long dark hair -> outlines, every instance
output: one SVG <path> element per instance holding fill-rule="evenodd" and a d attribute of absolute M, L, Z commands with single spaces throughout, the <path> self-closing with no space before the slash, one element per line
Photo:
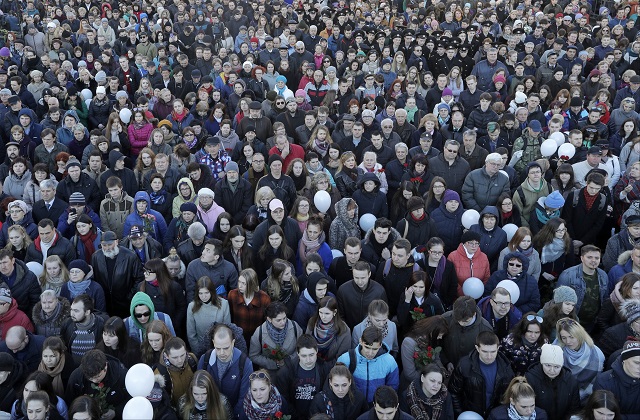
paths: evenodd
<path fill-rule="evenodd" d="M 128 342 L 129 344 L 128 334 L 125 325 L 123 321 L 120 317 L 113 316 L 106 321 L 103 328 L 103 332 L 115 335 L 118 339 L 118 348 L 122 354 L 126 353 L 128 349 Z"/>
<path fill-rule="evenodd" d="M 163 260 L 159 258 L 155 258 L 146 262 L 144 266 L 145 269 L 156 274 L 156 278 L 165 304 L 169 303 L 168 299 L 171 294 L 171 286 L 172 278 Z M 142 281 L 139 286 L 139 290 L 146 293 L 146 281 Z"/>
<path fill-rule="evenodd" d="M 441 334 L 444 335 L 448 334 L 449 330 L 446 320 L 440 315 L 430 317 L 418 320 L 413 326 L 407 335 L 407 337 L 413 337 L 416 341 L 421 340 L 430 345 L 433 346 L 438 342 L 438 338 Z"/>
<path fill-rule="evenodd" d="M 519 322 L 515 324 L 511 330 L 511 332 L 513 335 L 513 341 L 515 346 L 518 347 L 523 344 L 522 340 L 527 331 L 529 326 L 533 324 L 539 326 L 540 330 L 540 335 L 538 339 L 535 344 L 539 347 L 546 343 L 548 338 L 545 326 L 543 322 L 538 322 L 537 318 L 534 318 L 538 315 L 533 312 L 529 312 L 524 314 Z M 534 317 L 530 322 L 527 318 L 528 315 L 533 315 Z"/>
<path fill-rule="evenodd" d="M 202 276 L 197 280 L 194 296 L 194 305 L 192 309 L 193 313 L 197 312 L 205 302 L 202 301 L 199 296 L 199 290 L 203 288 L 207 289 L 211 295 L 211 304 L 219 308 L 221 307 L 221 301 L 216 291 L 216 287 L 212 280 L 207 276 Z"/>
<path fill-rule="evenodd" d="M 332 311 L 336 311 L 334 318 L 334 328 L 336 328 L 336 337 L 348 331 L 348 327 L 341 318 L 338 309 L 338 304 L 336 298 L 332 296 L 324 296 L 320 301 L 317 309 L 314 316 L 310 320 L 307 327 L 311 329 L 315 328 L 316 323 L 319 319 L 319 309 L 326 308 Z"/>
<path fill-rule="evenodd" d="M 550 244 L 554 239 L 556 230 L 558 229 L 560 225 L 564 224 L 566 229 L 566 223 L 564 219 L 560 218 L 550 218 L 547 222 L 538 233 L 534 236 L 533 241 L 534 248 L 541 254 L 543 246 Z M 571 239 L 567 231 L 564 236 L 563 240 L 565 247 L 565 255 L 570 251 Z"/>
<path fill-rule="evenodd" d="M 621 420 L 622 418 L 619 402 L 617 400 L 615 396 L 611 391 L 605 390 L 595 390 L 589 397 L 583 410 L 579 413 L 579 417 L 584 420 L 594 420 L 594 409 L 605 408 L 615 413 L 614 420 Z"/>
<path fill-rule="evenodd" d="M 560 174 L 569 174 L 570 178 L 565 189 L 569 189 L 574 186 L 575 182 L 575 176 L 574 171 L 572 165 L 566 163 L 562 163 L 564 164 L 559 165 L 555 173 L 554 177 L 558 184 L 559 188 L 564 189 L 564 185 L 560 179 Z"/>
<path fill-rule="evenodd" d="M 269 227 L 265 240 L 258 252 L 260 258 L 264 259 L 271 250 L 271 246 L 268 238 L 273 234 L 277 234 L 281 236 L 282 240 L 278 250 L 283 259 L 289 260 L 294 256 L 294 251 L 288 245 L 283 231 L 281 227 L 277 225 L 273 225 Z"/>
<path fill-rule="evenodd" d="M 248 267 L 252 266 L 251 254 L 251 250 L 249 246 L 246 232 L 241 225 L 233 225 L 227 233 L 223 242 L 223 250 L 231 252 L 233 246 L 231 240 L 237 237 L 241 236 L 245 238 L 245 241 L 241 249 L 240 259 L 242 268 Z"/>

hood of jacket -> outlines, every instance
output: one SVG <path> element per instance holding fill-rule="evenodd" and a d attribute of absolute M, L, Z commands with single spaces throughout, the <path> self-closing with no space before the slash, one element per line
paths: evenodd
<path fill-rule="evenodd" d="M 64 123 L 64 119 L 68 116 L 70 116 L 74 118 L 76 122 L 76 124 L 80 122 L 79 118 L 75 110 L 69 110 L 67 111 L 66 111 L 61 119 Z"/>
<path fill-rule="evenodd" d="M 195 189 L 194 189 L 192 181 L 187 177 L 183 177 L 178 181 L 177 186 L 177 190 L 178 196 L 184 200 L 190 201 L 194 199 L 196 194 L 195 193 Z M 184 198 L 180 192 L 180 186 L 186 183 L 188 185 L 191 191 L 190 196 L 186 198 Z"/>
<path fill-rule="evenodd" d="M 348 206 L 351 201 L 356 202 L 351 198 L 343 198 L 335 204 L 335 208 L 337 217 L 343 220 L 349 220 L 348 213 Z M 356 225 L 359 219 L 358 216 L 358 208 L 356 203 L 355 213 L 352 221 L 355 221 Z"/>
<path fill-rule="evenodd" d="M 155 310 L 154 305 L 149 295 L 143 292 L 137 292 L 132 299 L 130 305 L 130 314 L 134 324 L 140 329 L 144 329 L 144 327 L 139 323 L 138 319 L 134 316 L 135 311 L 135 307 L 139 305 L 146 305 L 149 309 L 151 313 L 150 315 L 149 322 L 155 318 Z"/>
<path fill-rule="evenodd" d="M 522 269 L 522 273 L 527 273 L 530 263 L 529 258 L 522 253 L 520 252 L 511 252 L 507 254 L 506 254 L 503 260 L 503 270 L 507 270 L 509 260 L 516 258 L 516 259 L 520 260 L 523 266 Z"/>
<path fill-rule="evenodd" d="M 364 192 L 364 183 L 368 181 L 372 181 L 376 184 L 376 188 L 373 190 L 376 191 L 380 187 L 381 183 L 378 177 L 372 172 L 365 172 L 361 179 L 358 183 L 359 188 L 362 188 Z"/>
<path fill-rule="evenodd" d="M 109 163 L 109 167 L 111 170 L 115 170 L 115 165 L 118 160 L 124 156 L 120 151 L 116 150 L 111 150 L 109 153 L 109 159 L 108 157 Z"/>
<path fill-rule="evenodd" d="M 313 300 L 315 304 L 319 303 L 316 293 L 316 287 L 318 283 L 321 279 L 328 279 L 326 275 L 320 272 L 312 272 L 308 277 L 307 287 L 306 290 L 308 294 Z"/>
<path fill-rule="evenodd" d="M 28 127 L 30 127 L 37 122 L 37 118 L 35 112 L 32 110 L 28 108 L 23 108 L 19 111 L 18 115 L 19 117 L 23 115 L 27 115 L 30 119 L 31 120 Z"/>
<path fill-rule="evenodd" d="M 133 211 L 137 213 L 137 202 L 141 200 L 144 200 L 147 204 L 147 208 L 145 212 L 146 213 L 148 213 L 151 207 L 150 199 L 149 194 L 145 191 L 139 191 L 135 194 L 133 206 Z"/>

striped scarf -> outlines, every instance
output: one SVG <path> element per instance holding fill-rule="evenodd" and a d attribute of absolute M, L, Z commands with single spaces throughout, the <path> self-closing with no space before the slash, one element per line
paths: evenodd
<path fill-rule="evenodd" d="M 418 390 L 416 385 L 417 381 L 413 381 L 410 385 L 407 391 L 407 402 L 409 406 L 411 415 L 417 420 L 438 420 L 440 417 L 444 403 L 448 395 L 447 387 L 443 384 L 439 393 L 431 398 L 424 399 L 418 394 Z M 428 407 L 431 407 L 431 417 L 428 413 Z"/>

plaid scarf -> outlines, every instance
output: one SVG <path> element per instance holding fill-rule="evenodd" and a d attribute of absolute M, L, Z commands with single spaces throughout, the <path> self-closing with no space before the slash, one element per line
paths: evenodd
<path fill-rule="evenodd" d="M 267 403 L 261 404 L 257 403 L 252 397 L 251 392 L 247 392 L 243 401 L 243 405 L 244 413 L 248 419 L 257 420 L 266 420 L 272 418 L 276 412 L 281 410 L 282 404 L 282 398 L 278 390 L 271 384 L 271 389 Z"/>
<path fill-rule="evenodd" d="M 410 385 L 407 391 L 407 402 L 409 406 L 411 415 L 417 420 L 438 420 L 440 417 L 444 403 L 448 395 L 447 386 L 443 384 L 439 393 L 431 398 L 424 399 L 418 394 L 418 390 L 416 385 L 417 381 L 413 381 Z M 431 407 L 431 416 L 429 416 L 427 407 Z"/>
<path fill-rule="evenodd" d="M 303 233 L 302 238 L 299 243 L 299 250 L 298 254 L 300 259 L 303 263 L 306 262 L 308 253 L 317 252 L 325 241 L 325 233 L 321 232 L 320 236 L 315 240 L 309 240 L 308 235 L 306 229 Z"/>

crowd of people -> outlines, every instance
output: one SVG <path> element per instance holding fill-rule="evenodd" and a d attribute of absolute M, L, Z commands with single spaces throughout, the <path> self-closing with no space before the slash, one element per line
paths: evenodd
<path fill-rule="evenodd" d="M 2 0 L 0 21 L 5 33 L 0 58 L 0 418 L 20 420 L 120 420 L 131 397 L 125 385 L 128 369 L 142 362 L 154 370 L 156 383 L 147 397 L 158 420 L 365 419 L 640 420 L 640 23 L 635 2 L 564 0 L 458 2 L 253 0 L 133 2 Z"/>

